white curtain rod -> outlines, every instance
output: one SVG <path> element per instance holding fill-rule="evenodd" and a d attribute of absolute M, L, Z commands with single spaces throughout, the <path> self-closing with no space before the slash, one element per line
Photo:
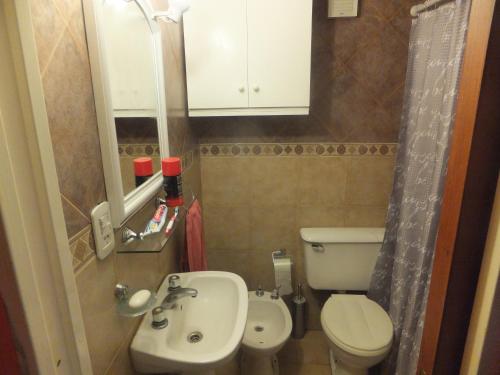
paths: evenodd
<path fill-rule="evenodd" d="M 430 8 L 441 4 L 444 3 L 452 1 L 453 0 L 428 0 L 423 3 L 418 5 L 413 6 L 410 11 L 411 17 L 415 17 L 420 13 Z"/>

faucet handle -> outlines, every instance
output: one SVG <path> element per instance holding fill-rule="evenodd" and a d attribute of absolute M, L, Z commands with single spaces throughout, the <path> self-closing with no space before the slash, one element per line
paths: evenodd
<path fill-rule="evenodd" d="M 255 293 L 258 297 L 262 297 L 264 295 L 264 291 L 262 287 L 263 286 L 259 284 L 258 287 L 257 291 Z"/>
<path fill-rule="evenodd" d="M 273 290 L 271 295 L 271 299 L 278 299 L 280 298 L 280 294 L 279 291 L 281 287 L 281 285 L 277 285 L 275 289 Z"/>
<path fill-rule="evenodd" d="M 168 290 L 171 291 L 179 288 L 181 286 L 177 283 L 179 283 L 180 277 L 177 275 L 173 275 L 168 278 L 169 285 Z"/>
<path fill-rule="evenodd" d="M 152 327 L 155 329 L 160 329 L 165 328 L 168 324 L 168 318 L 167 320 L 164 310 L 165 309 L 161 306 L 157 306 L 159 307 L 155 307 L 152 311 L 153 320 L 152 321 Z"/>

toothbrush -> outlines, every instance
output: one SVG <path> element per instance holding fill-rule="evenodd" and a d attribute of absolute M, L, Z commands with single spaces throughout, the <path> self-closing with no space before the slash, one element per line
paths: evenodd
<path fill-rule="evenodd" d="M 171 232 L 173 228 L 174 224 L 179 212 L 179 207 L 176 207 L 174 213 L 174 214 L 169 221 L 166 228 L 165 233 L 167 235 L 169 235 Z"/>

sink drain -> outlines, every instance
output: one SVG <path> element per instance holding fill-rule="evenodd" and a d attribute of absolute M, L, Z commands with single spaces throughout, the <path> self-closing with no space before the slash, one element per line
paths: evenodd
<path fill-rule="evenodd" d="M 187 336 L 187 341 L 190 343 L 196 343 L 200 342 L 203 338 L 203 334 L 200 332 L 196 331 L 191 333 Z"/>
<path fill-rule="evenodd" d="M 256 332 L 260 332 L 264 331 L 264 327 L 260 326 L 255 326 L 254 329 Z"/>

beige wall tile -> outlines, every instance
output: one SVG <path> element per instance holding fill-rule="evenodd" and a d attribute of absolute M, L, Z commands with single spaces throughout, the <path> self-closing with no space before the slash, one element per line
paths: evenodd
<path fill-rule="evenodd" d="M 296 215 L 296 221 L 297 225 L 296 232 L 299 233 L 300 228 L 313 227 L 343 227 L 346 210 L 344 207 L 321 205 L 316 205 L 312 206 L 304 206 L 297 208 Z"/>
<path fill-rule="evenodd" d="M 161 171 L 161 158 L 158 156 L 152 156 L 153 165 L 153 169 L 154 173 Z"/>
<path fill-rule="evenodd" d="M 135 254 L 131 253 L 121 253 L 115 255 L 115 266 L 117 277 L 119 281 L 128 285 L 134 289 L 146 289 L 155 290 L 159 284 L 160 280 L 164 274 L 160 270 L 157 253 L 139 253 Z"/>
<path fill-rule="evenodd" d="M 387 211 L 387 207 L 374 207 L 368 206 L 364 207 L 354 206 L 350 206 L 345 209 L 346 216 L 345 217 L 345 226 L 352 227 L 384 227 Z"/>
<path fill-rule="evenodd" d="M 87 56 L 83 56 L 69 31 L 65 30 L 60 41 L 54 51 L 53 57 L 48 65 L 43 78 L 44 93 L 54 154 L 58 176 L 59 186 L 62 194 L 86 216 L 90 218 L 90 212 L 95 205 L 105 199 L 105 189 L 93 94 L 90 73 L 90 68 Z"/>
<path fill-rule="evenodd" d="M 206 245 L 208 249 L 229 250 L 245 250 L 250 248 L 251 228 L 250 212 L 250 207 L 226 206 L 215 206 L 206 203 L 207 196 L 204 194 L 205 205 L 204 206 L 204 225 Z"/>
<path fill-rule="evenodd" d="M 343 204 L 345 195 L 347 178 L 348 163 L 344 157 L 333 157 L 325 158 L 317 157 L 305 158 L 299 158 L 298 164 L 299 166 L 299 197 L 298 201 L 301 206 L 323 205 L 336 206 Z"/>
<path fill-rule="evenodd" d="M 225 271 L 235 273 L 243 278 L 248 286 L 249 284 L 249 277 L 253 270 L 249 266 L 251 258 L 250 252 L 245 250 L 218 250 L 212 249 L 208 251 L 208 269 L 216 271 Z"/>
<path fill-rule="evenodd" d="M 274 203 L 266 205 L 264 201 L 264 205 L 252 206 L 251 211 L 251 250 L 260 250 L 273 251 L 281 248 L 290 249 L 297 243 L 294 241 L 296 233 L 294 233 L 295 223 L 295 207 L 290 205 L 275 205 Z"/>
<path fill-rule="evenodd" d="M 137 327 L 133 327 L 129 332 L 128 336 L 124 341 L 122 345 L 110 366 L 107 370 L 105 375 L 138 375 L 139 373 L 134 370 L 132 361 L 130 355 L 129 348 L 135 334 Z"/>
<path fill-rule="evenodd" d="M 297 158 L 289 158 L 271 157 L 261 158 L 257 157 L 255 158 L 250 158 L 251 162 L 250 170 L 251 180 L 251 201 L 253 205 L 264 205 L 269 203 L 274 205 L 283 204 L 291 204 L 297 200 L 298 196 L 298 185 L 299 179 L 297 167 Z"/>
<path fill-rule="evenodd" d="M 249 259 L 248 266 L 250 270 L 249 275 L 249 281 L 248 286 L 249 290 L 256 290 L 261 285 L 265 291 L 272 291 L 276 286 L 274 275 L 274 269 L 271 254 L 272 250 L 267 251 L 251 251 L 251 258 Z"/>
<path fill-rule="evenodd" d="M 135 179 L 133 163 L 133 157 L 119 157 L 120 166 L 120 170 L 122 179 L 122 186 L 125 194 L 129 194 L 128 193 L 135 189 Z"/>
<path fill-rule="evenodd" d="M 115 298 L 113 294 L 115 285 L 118 281 L 114 270 L 114 255 L 107 257 L 104 261 L 97 261 L 95 257 L 91 262 L 76 275 L 76 279 L 89 350 L 92 363 L 93 370 L 95 374 L 103 374 L 111 362 L 122 343 L 124 339 L 130 323 L 117 314 Z"/>
<path fill-rule="evenodd" d="M 294 256 L 294 279 L 295 285 L 302 283 L 303 285 L 307 285 L 306 275 L 304 269 L 304 253 L 303 244 L 299 234 L 298 236 L 297 243 L 298 243 L 295 255 Z"/>
<path fill-rule="evenodd" d="M 199 153 L 194 154 L 192 165 L 188 169 L 183 171 L 182 177 L 184 186 L 184 194 L 186 195 L 190 193 L 190 192 L 194 193 L 197 198 L 202 202 L 201 177 L 201 170 Z"/>
<path fill-rule="evenodd" d="M 391 192 L 393 175 L 394 159 L 390 157 L 375 157 L 371 158 L 365 157 L 352 157 L 350 165 L 346 196 L 346 200 L 348 204 L 357 205 L 386 206 Z"/>
<path fill-rule="evenodd" d="M 237 215 L 226 207 L 205 205 L 205 221 L 210 264 L 241 274 L 247 282 L 249 290 L 255 290 L 260 284 L 269 291 L 275 287 L 274 274 L 271 257 L 271 251 L 284 246 L 293 257 L 294 264 L 293 275 L 293 283 L 303 282 L 308 305 L 307 326 L 311 329 L 321 329 L 320 318 L 321 307 L 330 295 L 330 291 L 315 291 L 308 288 L 304 267 L 303 245 L 299 233 L 300 227 L 365 226 L 383 226 L 386 208 L 382 205 L 374 206 L 362 203 L 355 205 L 346 205 L 344 198 L 349 173 L 353 169 L 351 157 L 292 157 L 288 158 L 266 157 L 238 157 L 223 158 L 245 160 L 251 163 L 252 183 L 261 177 L 265 186 L 261 192 L 252 185 L 252 198 L 265 195 L 265 190 L 276 190 L 289 197 L 276 204 L 282 197 L 278 194 L 268 199 L 269 204 L 261 204 L 261 199 L 251 199 L 244 203 L 248 205 Z M 385 180 L 392 178 L 392 158 L 386 157 L 363 156 L 354 158 L 354 162 L 360 162 L 370 176 L 362 183 L 367 191 L 378 191 L 381 187 L 392 185 Z M 246 229 L 251 239 L 249 243 L 241 242 L 228 249 L 231 236 L 237 231 L 238 237 L 249 238 L 244 234 Z M 294 184 L 293 169 L 295 164 L 298 174 L 297 199 L 291 199 L 293 190 L 282 186 Z M 245 267 L 238 266 L 234 260 L 222 260 L 217 257 L 226 256 L 221 245 L 234 253 L 229 256 L 233 259 L 245 260 Z M 231 181 L 227 188 L 238 190 L 242 188 L 240 180 L 233 178 L 227 178 Z M 202 171 L 206 168 L 205 162 L 214 157 L 202 158 Z M 250 222 L 248 223 L 245 216 L 250 212 Z M 218 228 L 216 234 L 213 230 L 214 226 Z M 377 172 L 373 178 L 372 169 Z M 218 223 L 214 225 L 214 216 Z M 374 199 L 369 197 L 368 203 Z M 228 215 L 226 219 L 219 218 Z M 240 165 L 246 165 L 243 161 Z M 243 219 L 244 224 L 239 223 Z"/>
<path fill-rule="evenodd" d="M 250 184 L 252 183 L 250 172 L 251 161 L 246 158 L 233 158 L 216 157 L 212 158 L 203 158 L 201 161 L 202 165 L 201 170 L 203 197 L 204 202 L 208 205 L 222 205 L 226 206 L 233 205 L 247 205 L 250 199 L 251 188 Z"/>
<path fill-rule="evenodd" d="M 82 212 L 70 201 L 61 193 L 61 198 L 62 206 L 64 214 L 65 222 L 68 238 L 70 238 L 78 234 L 85 227 L 90 224 L 90 219 Z"/>
<path fill-rule="evenodd" d="M 52 0 L 40 0 L 30 2 L 32 15 L 32 19 L 35 33 L 35 37 L 40 70 L 43 72 L 50 60 L 52 54 L 57 43 L 60 39 L 62 32 L 66 27 L 64 18 L 56 8 Z"/>
<path fill-rule="evenodd" d="M 158 263 L 160 271 L 160 283 L 164 279 L 166 275 L 177 272 L 179 272 L 180 266 L 180 259 L 181 255 L 184 250 L 185 236 L 185 221 L 183 220 L 177 224 L 175 231 L 162 250 L 157 256 L 158 258 Z"/>

